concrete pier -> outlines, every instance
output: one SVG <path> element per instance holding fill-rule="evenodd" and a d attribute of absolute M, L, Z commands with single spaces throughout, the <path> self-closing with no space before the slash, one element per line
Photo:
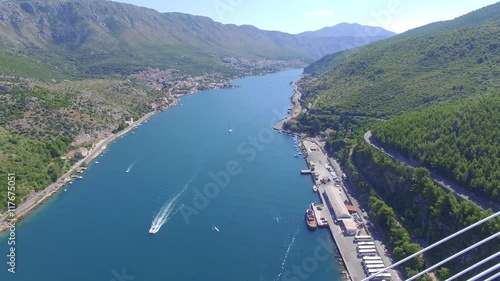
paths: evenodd
<path fill-rule="evenodd" d="M 322 184 L 315 180 L 314 175 L 311 173 L 314 184 L 316 184 L 322 204 L 317 204 L 317 206 L 321 206 L 321 210 L 314 209 L 317 218 L 326 218 L 327 225 L 334 240 L 339 253 L 347 271 L 346 275 L 348 280 L 358 281 L 367 277 L 362 262 L 362 258 L 357 255 L 357 244 L 354 240 L 354 236 L 347 235 L 343 230 L 343 225 L 341 221 L 336 220 L 332 210 L 328 207 L 327 200 L 324 195 L 326 191 L 325 188 L 332 183 Z M 307 162 L 310 167 L 314 164 L 314 174 L 318 175 L 318 179 L 328 178 L 332 179 L 331 170 L 338 174 L 337 167 L 334 168 L 329 166 L 328 157 L 319 149 L 317 144 L 308 140 L 303 140 L 303 146 L 308 152 Z M 336 196 L 340 196 L 342 202 L 348 202 L 350 201 L 343 188 L 339 188 L 338 195 L 336 191 Z M 379 241 L 376 245 L 378 255 L 381 256 L 385 264 L 389 264 L 382 250 Z M 368 235 L 362 225 L 358 223 L 358 230 L 356 235 Z M 398 280 L 393 278 L 396 275 L 391 272 L 393 276 L 392 280 Z"/>
<path fill-rule="evenodd" d="M 315 214 L 316 220 L 319 228 L 320 227 L 327 227 L 328 225 L 328 221 L 327 219 L 329 215 L 329 213 L 326 209 L 326 207 L 322 204 L 312 203 L 313 210 Z"/>

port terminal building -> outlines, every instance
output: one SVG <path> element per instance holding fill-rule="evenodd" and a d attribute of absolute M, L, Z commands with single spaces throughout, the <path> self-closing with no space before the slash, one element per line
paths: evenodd
<path fill-rule="evenodd" d="M 349 219 L 353 220 L 346 206 L 343 201 L 341 196 L 337 189 L 336 189 L 332 186 L 327 186 L 324 188 L 325 192 L 323 194 L 324 197 L 327 205 L 330 211 L 335 217 L 334 219 L 339 220 Z"/>

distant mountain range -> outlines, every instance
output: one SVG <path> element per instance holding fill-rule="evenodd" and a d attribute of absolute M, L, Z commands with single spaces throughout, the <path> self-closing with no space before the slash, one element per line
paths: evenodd
<path fill-rule="evenodd" d="M 367 37 L 384 39 L 393 36 L 397 34 L 379 27 L 365 26 L 355 23 L 352 24 L 344 22 L 331 27 L 325 27 L 319 30 L 315 31 L 309 31 L 297 34 L 303 38 L 316 38 L 333 37 L 337 38 L 348 37 Z"/>
<path fill-rule="evenodd" d="M 355 24 L 341 24 L 316 31 L 295 35 L 274 31 L 265 31 L 249 25 L 240 26 L 218 23 L 209 18 L 179 13 L 160 13 L 151 9 L 116 2 L 115 1 L 0 1 L 0 74 L 14 74 L 21 75 L 32 72 L 41 72 L 54 77 L 72 77 L 105 75 L 111 73 L 127 74 L 148 67 L 172 67 L 189 71 L 203 72 L 223 69 L 222 59 L 226 57 L 242 57 L 250 59 L 267 59 L 290 60 L 294 59 L 310 62 L 326 54 L 363 45 L 392 36 L 394 33 L 378 28 L 365 27 Z"/>

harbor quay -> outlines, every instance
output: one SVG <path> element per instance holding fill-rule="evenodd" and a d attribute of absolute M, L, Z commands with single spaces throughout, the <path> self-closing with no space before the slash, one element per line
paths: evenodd
<path fill-rule="evenodd" d="M 364 226 L 365 222 L 358 209 L 349 198 L 344 186 L 345 177 L 337 163 L 332 164 L 326 155 L 318 144 L 312 140 L 304 139 L 301 144 L 302 150 L 310 170 L 302 170 L 301 174 L 310 174 L 314 183 L 313 190 L 318 193 L 321 203 L 312 203 L 311 206 L 315 214 L 319 227 L 327 227 L 334 241 L 345 268 L 344 277 L 348 280 L 358 281 L 363 279 L 386 266 L 391 262 L 386 255 L 383 247 L 379 241 L 374 241 Z M 398 280 L 391 271 L 382 276 L 372 279 L 375 280 Z M 367 257 L 376 259 L 381 261 L 376 265 L 367 265 L 372 262 L 366 262 Z"/>

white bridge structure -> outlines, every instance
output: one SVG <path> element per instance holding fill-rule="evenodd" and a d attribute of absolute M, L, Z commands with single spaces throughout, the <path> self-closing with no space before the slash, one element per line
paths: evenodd
<path fill-rule="evenodd" d="M 382 269 L 366 278 L 360 281 L 376 280 L 380 280 L 379 275 L 388 272 L 387 270 L 392 269 L 422 254 L 431 249 L 432 249 L 465 232 L 486 222 L 499 216 L 500 212 L 497 212 L 453 234 L 448 236 L 421 250 L 389 266 Z M 473 281 L 477 280 L 486 281 L 500 280 L 500 251 L 466 268 L 445 280 L 446 281 L 454 280 L 460 277 L 474 269 L 484 264 L 493 260 L 496 261 L 496 264 L 466 280 Z M 405 281 L 410 281 L 414 280 L 456 258 L 463 254 L 492 240 L 497 239 L 500 235 L 500 231 L 468 247 L 445 259 L 409 278 Z"/>

